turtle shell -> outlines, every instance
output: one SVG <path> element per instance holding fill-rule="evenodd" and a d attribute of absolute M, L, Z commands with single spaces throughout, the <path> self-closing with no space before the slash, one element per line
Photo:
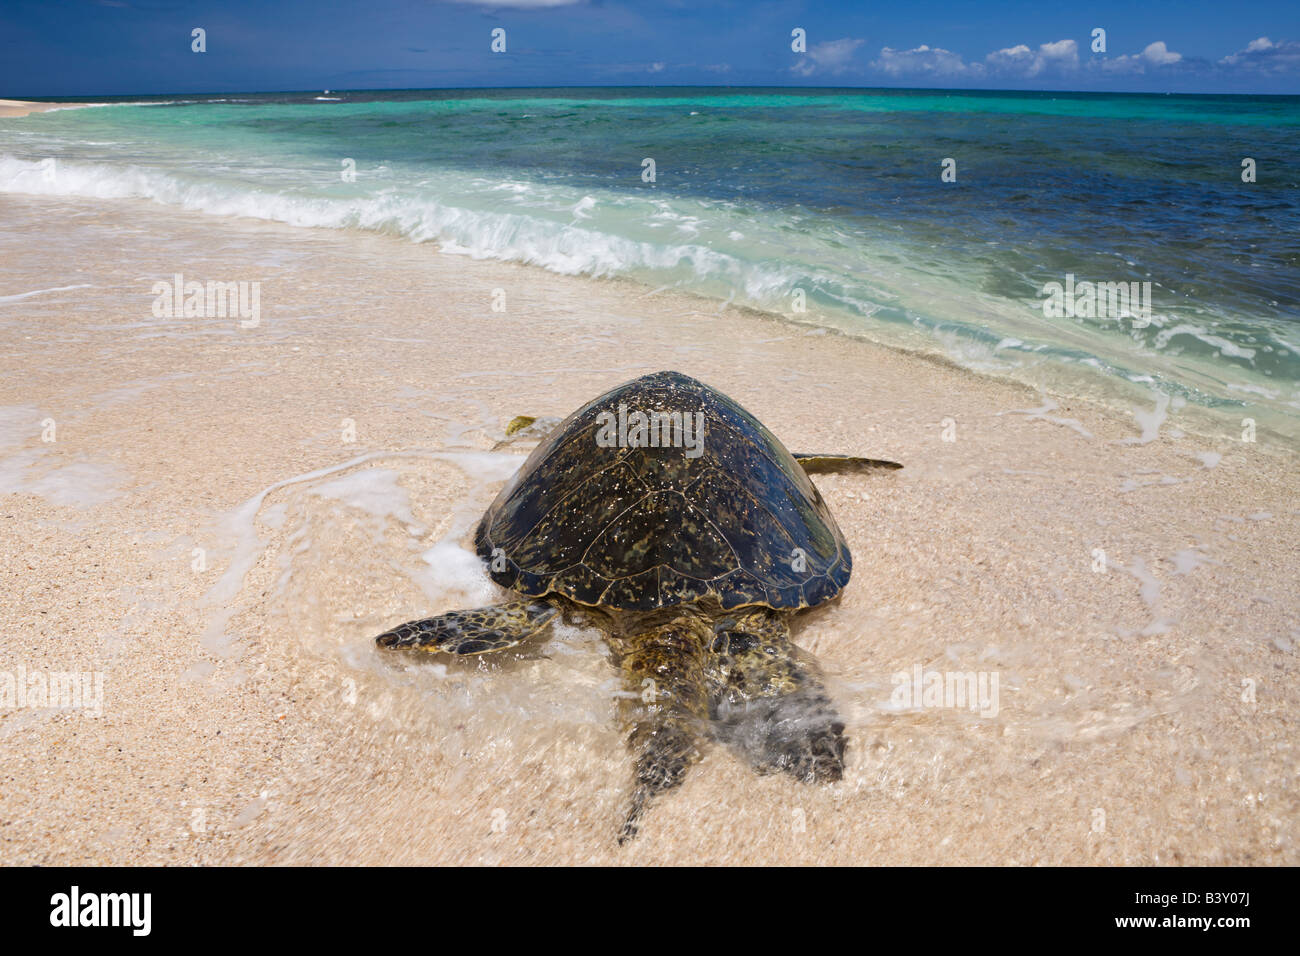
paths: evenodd
<path fill-rule="evenodd" d="M 679 372 L 660 372 L 620 385 L 574 412 L 538 446 L 488 509 L 477 531 L 476 547 L 497 584 L 537 597 L 553 593 L 582 604 L 624 610 L 650 610 L 712 597 L 727 609 L 748 605 L 798 609 L 834 598 L 850 579 L 851 557 L 843 535 L 813 483 L 787 449 L 760 422 L 727 396 Z"/>

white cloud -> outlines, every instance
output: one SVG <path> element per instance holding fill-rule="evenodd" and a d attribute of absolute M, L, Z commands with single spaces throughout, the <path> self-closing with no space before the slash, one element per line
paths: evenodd
<path fill-rule="evenodd" d="M 1140 56 L 1153 66 L 1167 65 L 1175 63 L 1182 59 L 1181 54 L 1168 50 L 1164 41 L 1155 41 L 1147 46 Z"/>
<path fill-rule="evenodd" d="M 801 76 L 808 76 L 819 70 L 832 73 L 841 73 L 850 67 L 854 53 L 865 40 L 854 38 L 843 38 L 814 45 L 808 49 L 799 62 L 792 68 L 792 72 Z"/>
<path fill-rule="evenodd" d="M 648 72 L 653 73 L 657 73 L 663 71 L 665 67 L 665 63 L 661 61 L 656 61 L 658 62 L 651 63 L 648 68 Z"/>
<path fill-rule="evenodd" d="M 982 72 L 982 67 L 978 64 L 967 65 L 960 55 L 941 48 L 931 48 L 925 44 L 910 50 L 900 51 L 887 47 L 882 49 L 877 59 L 871 63 L 871 67 L 893 76 L 909 75 L 950 76 Z"/>
<path fill-rule="evenodd" d="M 1000 65 L 1014 65 L 1028 64 L 1035 56 L 1027 45 L 1020 44 L 1013 47 L 1003 49 L 987 55 L 986 61 Z"/>
<path fill-rule="evenodd" d="M 1259 37 L 1248 44 L 1245 49 L 1219 60 L 1221 66 L 1268 72 L 1287 72 L 1300 70 L 1300 41 L 1280 41 L 1275 43 L 1267 37 Z"/>
<path fill-rule="evenodd" d="M 1077 42 L 1071 39 L 1040 44 L 1036 51 L 1023 43 L 987 54 L 983 62 L 965 62 L 960 54 L 941 48 L 925 45 L 902 51 L 885 47 L 871 65 L 876 69 L 892 76 L 966 77 L 972 79 L 1001 76 L 1022 78 L 1035 77 L 1045 73 L 1062 73 L 1078 70 L 1079 63 Z"/>
<path fill-rule="evenodd" d="M 1182 54 L 1169 50 L 1164 41 L 1156 41 L 1149 44 L 1138 54 L 1124 55 L 1100 61 L 1101 69 L 1108 72 L 1127 73 L 1145 73 L 1149 67 L 1153 69 L 1174 64 L 1183 60 Z"/>
<path fill-rule="evenodd" d="M 1071 38 L 1039 44 L 1037 49 L 1022 43 L 991 52 L 981 61 L 966 62 L 960 53 L 923 44 L 903 51 L 884 46 L 869 67 L 893 78 L 911 77 L 994 81 L 999 80 L 1078 76 L 1081 69 L 1119 75 L 1154 74 L 1168 70 L 1195 71 L 1210 69 L 1209 62 L 1173 51 L 1163 39 L 1148 43 L 1140 52 L 1111 57 L 1091 57 L 1081 62 L 1078 43 Z M 1258 37 L 1241 50 L 1218 61 L 1219 68 L 1256 71 L 1269 74 L 1300 73 L 1300 41 L 1273 41 L 1267 37 Z M 843 71 L 861 41 L 844 39 L 814 47 L 808 54 L 810 60 L 793 68 L 797 74 L 806 76 L 821 68 L 833 73 Z"/>
<path fill-rule="evenodd" d="M 991 53 L 984 59 L 988 67 L 993 72 L 1033 78 L 1045 72 L 1063 72 L 1076 70 L 1079 64 L 1077 42 L 1071 38 L 1043 44 L 1035 51 L 1023 44 Z"/>

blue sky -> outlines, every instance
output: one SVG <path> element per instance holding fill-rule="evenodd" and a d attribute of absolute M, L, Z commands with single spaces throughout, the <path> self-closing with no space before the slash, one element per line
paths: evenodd
<path fill-rule="evenodd" d="M 159 0 L 0 0 L 0 96 L 70 96 L 278 90 L 600 85 L 863 86 L 1186 92 L 1300 93 L 1300 1 L 1244 0 L 1210 3 L 1155 0 L 1069 4 L 1034 2 L 747 2 L 740 0 L 323 0 L 191 2 Z M 191 52 L 191 30 L 206 30 L 206 53 Z M 791 30 L 806 30 L 806 53 L 792 52 Z M 506 52 L 491 52 L 492 29 L 505 29 Z M 1106 52 L 1093 52 L 1093 29 L 1105 29 Z"/>

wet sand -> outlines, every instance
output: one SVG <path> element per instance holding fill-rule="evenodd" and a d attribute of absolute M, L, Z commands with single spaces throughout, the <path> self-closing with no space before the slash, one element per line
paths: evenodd
<path fill-rule="evenodd" d="M 395 239 L 207 217 L 137 202 L 1 198 L 0 551 L 0 673 L 100 672 L 103 714 L 0 705 L 0 859 L 9 864 L 597 863 L 992 864 L 1298 864 L 1296 770 L 1300 704 L 1300 503 L 1296 453 L 1262 432 L 1253 444 L 1175 409 L 1145 427 L 1131 411 L 1054 397 L 926 359 L 689 297 L 439 253 Z M 654 806 L 632 846 L 615 845 L 632 769 L 613 721 L 617 682 L 595 633 L 564 627 L 545 643 L 501 660 L 413 661 L 377 652 L 371 638 L 394 623 L 500 596 L 465 550 L 474 522 L 527 448 L 491 451 L 515 414 L 562 415 L 614 384 L 670 367 L 730 393 L 795 450 L 853 452 L 905 462 L 902 472 L 816 479 L 855 553 L 854 577 L 839 602 L 798 619 L 795 640 L 822 660 L 851 737 L 845 781 L 821 788 L 753 774 L 724 748 L 714 746 L 681 789 Z M 260 281 L 260 321 L 154 316 L 152 286 L 179 273 L 201 281 Z M 916 668 L 999 676 L 997 714 L 898 703 L 893 676 Z"/>

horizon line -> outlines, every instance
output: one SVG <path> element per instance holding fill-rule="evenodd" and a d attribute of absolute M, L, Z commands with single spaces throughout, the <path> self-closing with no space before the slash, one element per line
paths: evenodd
<path fill-rule="evenodd" d="M 1242 92 L 1236 91 L 1194 92 L 1121 90 L 1088 90 L 999 87 L 925 87 L 826 85 L 805 84 L 795 85 L 744 84 L 705 85 L 689 83 L 658 84 L 605 84 L 402 87 L 364 87 L 328 89 L 332 93 L 442 92 L 463 92 L 517 90 L 574 90 L 613 89 L 668 90 L 676 89 L 818 91 L 839 90 L 887 92 L 968 93 L 1023 93 L 1049 95 L 1207 97 L 1221 96 L 1300 98 L 1300 93 Z M 0 94 L 0 98 L 36 103 L 87 102 L 92 98 L 121 100 L 160 97 L 204 97 L 242 95 L 266 95 L 317 94 L 322 90 L 304 88 L 275 90 L 217 90 L 198 92 L 145 92 L 110 94 L 77 94 L 58 96 Z"/>

